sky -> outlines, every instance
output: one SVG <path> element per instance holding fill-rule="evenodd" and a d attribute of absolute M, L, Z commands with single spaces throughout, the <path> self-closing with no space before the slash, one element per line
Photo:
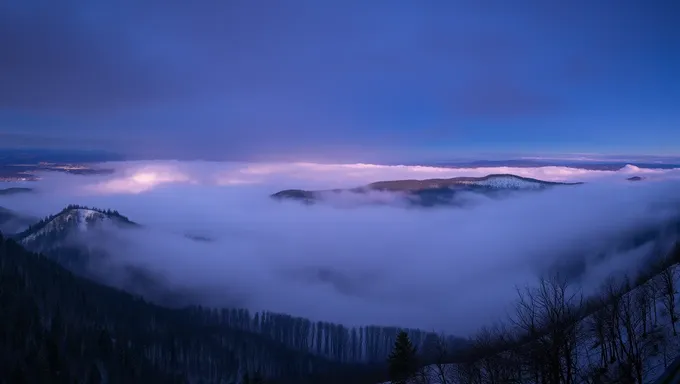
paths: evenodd
<path fill-rule="evenodd" d="M 629 272 L 632 276 L 661 241 L 630 245 L 638 231 L 650 228 L 661 230 L 668 220 L 680 221 L 679 169 L 641 169 L 630 166 L 617 171 L 593 171 L 566 167 L 453 169 L 416 166 L 392 166 L 357 164 L 187 162 L 183 161 L 139 161 L 106 164 L 117 169 L 114 174 L 89 176 L 45 172 L 39 182 L 19 184 L 34 187 L 36 192 L 0 197 L 0 206 L 34 218 L 56 213 L 71 203 L 116 210 L 142 226 L 134 229 L 118 231 L 115 227 L 75 234 L 72 240 L 109 253 L 110 266 L 92 268 L 101 274 L 101 281 L 132 289 L 129 285 L 108 279 L 117 278 L 127 266 L 142 268 L 161 278 L 168 290 L 191 294 L 193 304 L 266 310 L 348 325 L 387 325 L 441 331 L 466 337 L 485 325 L 506 320 L 516 296 L 515 288 L 535 285 L 539 276 L 558 266 L 585 265 L 573 286 L 588 295 L 595 294 L 606 277 Z M 583 185 L 558 187 L 539 192 L 514 193 L 498 199 L 473 194 L 462 207 L 416 208 L 398 204 L 396 194 L 391 205 L 364 204 L 361 199 L 329 201 L 309 206 L 294 202 L 279 202 L 268 196 L 277 190 L 290 187 L 308 188 L 351 187 L 375 180 L 483 175 L 506 172 L 553 181 L 585 181 Z M 645 177 L 641 182 L 626 181 L 632 175 Z"/>
<path fill-rule="evenodd" d="M 113 150 L 135 158 L 373 162 L 444 158 L 463 154 L 498 153 L 599 153 L 678 154 L 680 138 L 680 29 L 677 25 L 680 5 L 673 1 L 485 1 L 329 1 L 295 0 L 283 2 L 255 0 L 159 1 L 13 0 L 0 2 L 0 147 L 88 148 Z"/>

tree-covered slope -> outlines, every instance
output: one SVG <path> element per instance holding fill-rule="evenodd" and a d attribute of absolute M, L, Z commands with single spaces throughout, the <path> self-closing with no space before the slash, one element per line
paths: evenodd
<path fill-rule="evenodd" d="M 380 181 L 354 188 L 346 189 L 318 190 L 314 191 L 295 189 L 282 190 L 269 196 L 276 200 L 290 200 L 310 204 L 340 197 L 347 198 L 365 197 L 370 194 L 389 192 L 401 198 L 396 200 L 411 206 L 431 207 L 440 206 L 460 206 L 461 202 L 456 199 L 462 193 L 472 193 L 481 194 L 491 197 L 504 196 L 507 192 L 518 191 L 539 191 L 558 186 L 570 186 L 583 184 L 575 183 L 551 182 L 508 174 L 493 174 L 482 177 L 458 177 L 446 179 L 404 180 L 396 180 Z M 378 198 L 373 195 L 374 199 L 369 199 L 369 204 L 378 204 L 395 203 L 392 199 Z"/>
<path fill-rule="evenodd" d="M 283 332 L 263 322 L 258 325 L 272 328 L 260 333 L 243 330 L 251 325 L 238 328 L 227 323 L 236 321 L 240 312 L 242 321 L 252 321 L 245 311 L 220 311 L 198 308 L 179 310 L 160 307 L 129 294 L 74 275 L 56 263 L 40 255 L 28 252 L 16 242 L 0 236 L 0 357 L 0 383 L 64 382 L 95 383 L 168 383 L 177 382 L 232 383 L 247 372 L 259 372 L 276 382 L 333 382 L 332 378 L 356 373 L 360 376 L 351 380 L 357 383 L 371 370 L 365 365 L 336 362 L 303 350 L 294 348 L 265 335 Z M 306 381 L 315 376 L 317 381 Z"/>

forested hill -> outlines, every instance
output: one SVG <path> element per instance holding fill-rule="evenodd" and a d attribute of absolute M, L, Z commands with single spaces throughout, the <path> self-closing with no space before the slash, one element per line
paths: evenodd
<path fill-rule="evenodd" d="M 265 376 L 286 379 L 278 382 L 306 382 L 301 379 L 311 373 L 356 372 L 352 365 L 339 363 L 301 351 L 296 351 L 261 335 L 206 321 L 212 312 L 208 310 L 172 310 L 153 305 L 131 295 L 78 277 L 43 256 L 29 253 L 12 240 L 4 239 L 0 234 L 0 306 L 3 312 L 0 318 L 0 383 L 102 383 L 184 383 L 191 379 L 199 379 L 204 383 L 232 383 L 245 372 L 260 372 Z"/>
<path fill-rule="evenodd" d="M 374 383 L 384 377 L 383 362 L 392 345 L 396 328 L 368 327 L 349 329 L 332 323 L 317 323 L 291 316 L 265 313 L 252 315 L 245 310 L 214 310 L 197 307 L 185 309 L 170 309 L 152 304 L 132 295 L 75 275 L 47 257 L 29 252 L 16 242 L 0 236 L 0 306 L 3 312 L 0 318 L 0 383 L 66 382 L 91 383 L 171 383 L 175 382 L 234 383 L 245 373 L 259 373 L 273 383 Z M 410 330 L 411 335 L 422 343 L 428 334 Z"/>
<path fill-rule="evenodd" d="M 62 226 L 66 224 L 65 222 L 75 222 L 79 213 L 82 215 L 82 220 L 100 220 L 104 218 L 113 219 L 118 223 L 133 226 L 139 225 L 132 221 L 127 217 L 121 214 L 116 210 L 106 210 L 71 204 L 58 213 L 47 217 L 31 225 L 22 232 L 16 235 L 17 238 L 22 239 L 31 235 L 35 235 L 46 228 L 51 224 L 56 224 L 56 226 Z M 54 223 L 54 221 L 61 218 L 62 223 Z"/>

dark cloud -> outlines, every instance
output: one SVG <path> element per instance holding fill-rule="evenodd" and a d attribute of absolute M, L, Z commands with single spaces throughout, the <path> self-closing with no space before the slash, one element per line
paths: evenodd
<path fill-rule="evenodd" d="M 39 1 L 17 2 L 9 1 L 0 6 L 0 39 L 3 43 L 3 53 L 0 57 L 0 84 L 4 85 L 0 96 L 0 106 L 6 109 L 31 110 L 42 112 L 77 114 L 91 114 L 111 111 L 120 108 L 149 103 L 177 92 L 178 85 L 160 62 L 145 61 L 139 47 L 135 47 L 136 36 L 124 25 L 125 21 L 117 18 L 119 12 L 90 2 L 70 1 L 59 2 Z"/>
<path fill-rule="evenodd" d="M 504 119 L 518 117 L 542 117 L 554 115 L 560 112 L 564 112 L 564 107 L 554 95 L 547 93 L 533 92 L 515 84 L 504 83 L 503 79 L 490 78 L 484 81 L 470 83 L 464 93 L 453 100 L 452 109 L 457 116 L 493 119 Z"/>
<path fill-rule="evenodd" d="M 545 143 L 552 135 L 535 128 L 564 121 L 565 115 L 580 122 L 569 127 L 578 138 L 595 129 L 609 134 L 607 126 L 625 110 L 629 120 L 651 113 L 677 120 L 672 104 L 680 94 L 676 73 L 678 32 L 671 17 L 676 7 L 672 3 L 653 5 L 572 2 L 561 4 L 489 2 L 484 7 L 466 2 L 410 3 L 370 3 L 351 1 L 329 4 L 303 0 L 283 3 L 262 1 L 207 1 L 189 4 L 179 1 L 114 2 L 13 0 L 0 4 L 0 39 L 4 48 L 0 60 L 0 113 L 1 130 L 14 133 L 42 133 L 60 130 L 52 136 L 74 136 L 85 143 L 102 139 L 121 150 L 153 156 L 204 157 L 291 154 L 359 148 L 363 154 L 413 146 L 424 148 L 445 141 L 460 148 L 480 143 L 479 136 L 500 136 L 511 125 L 519 137 L 540 136 Z M 45 127 L 39 118 L 65 118 L 65 125 Z M 661 136 L 671 135 L 668 122 L 656 128 Z M 18 112 L 35 115 L 32 121 L 14 118 Z M 536 127 L 524 123 L 526 118 L 534 118 Z M 596 113 L 605 123 L 594 122 Z"/>
<path fill-rule="evenodd" d="M 0 142 L 2 142 L 4 147 L 21 148 L 36 148 L 34 147 L 50 148 L 54 146 L 59 147 L 67 146 L 69 140 L 33 134 L 9 133 L 0 133 Z"/>

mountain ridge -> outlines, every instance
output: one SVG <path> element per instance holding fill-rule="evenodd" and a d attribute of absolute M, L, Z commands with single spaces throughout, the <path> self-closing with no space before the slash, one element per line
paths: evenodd
<path fill-rule="evenodd" d="M 381 377 L 382 370 L 379 364 L 335 359 L 318 354 L 311 348 L 297 348 L 298 344 L 280 337 L 272 337 L 272 330 L 294 321 L 320 327 L 288 316 L 265 313 L 260 317 L 241 309 L 213 309 L 194 306 L 180 309 L 171 309 L 151 303 L 132 294 L 77 275 L 50 259 L 30 251 L 0 233 L 0 287 L 4 313 L 0 318 L 0 330 L 15 336 L 0 344 L 0 382 L 61 382 L 190 383 L 194 382 L 219 383 L 238 381 L 242 373 L 251 370 L 261 373 L 272 383 L 368 383 L 376 381 L 365 377 Z M 325 326 L 319 330 L 330 334 L 332 328 Z"/>
<path fill-rule="evenodd" d="M 406 179 L 379 181 L 358 187 L 346 189 L 316 190 L 286 189 L 275 193 L 269 196 L 276 200 L 296 200 L 308 204 L 313 204 L 329 196 L 338 195 L 342 193 L 350 193 L 358 195 L 374 192 L 400 193 L 406 196 L 412 204 L 424 206 L 451 205 L 452 199 L 456 192 L 472 192 L 490 194 L 503 191 L 540 190 L 556 186 L 571 186 L 583 184 L 581 181 L 572 183 L 547 181 L 510 174 L 492 174 L 481 177 L 472 177 L 466 176 L 450 178 L 416 179 Z"/>
<path fill-rule="evenodd" d="M 51 215 L 30 226 L 23 231 L 12 237 L 23 245 L 27 245 L 31 248 L 36 248 L 29 245 L 43 236 L 47 236 L 55 232 L 62 232 L 72 227 L 77 226 L 82 232 L 91 226 L 107 220 L 112 222 L 120 226 L 140 226 L 115 210 L 106 210 L 73 204 L 71 204 L 56 214 Z"/>
<path fill-rule="evenodd" d="M 491 188 L 536 188 L 541 185 L 545 186 L 550 185 L 576 185 L 584 183 L 572 183 L 545 181 L 533 178 L 519 176 L 511 174 L 491 174 L 481 177 L 471 177 L 465 176 L 443 179 L 439 178 L 431 179 L 408 179 L 385 181 L 380 181 L 368 184 L 367 187 L 373 190 L 418 190 L 460 185 L 472 185 L 487 186 Z"/>
<path fill-rule="evenodd" d="M 156 292 L 164 293 L 160 288 L 159 278 L 143 270 L 118 263 L 101 243 L 103 239 L 109 236 L 108 228 L 127 229 L 142 227 L 115 210 L 107 210 L 71 204 L 57 213 L 49 216 L 29 226 L 24 231 L 11 235 L 12 239 L 30 251 L 40 253 L 58 263 L 77 275 L 93 279 L 98 281 L 103 279 L 112 284 L 114 280 L 126 281 L 140 292 L 131 289 L 131 293 Z M 105 269 L 106 273 L 101 272 Z"/>

